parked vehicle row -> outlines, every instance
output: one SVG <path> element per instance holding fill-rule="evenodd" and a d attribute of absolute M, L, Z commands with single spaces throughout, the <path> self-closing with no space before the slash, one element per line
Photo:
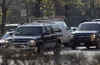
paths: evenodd
<path fill-rule="evenodd" d="M 55 50 L 55 47 L 56 49 L 58 45 L 66 45 L 71 41 L 69 41 L 71 38 L 72 37 L 70 32 L 68 30 L 68 26 L 62 21 L 44 22 L 46 23 L 42 22 L 38 21 L 40 22 L 35 22 L 30 24 L 26 24 L 18 26 L 15 31 L 11 32 L 7 32 L 0 41 L 2 47 L 13 47 L 11 46 L 18 48 L 34 48 L 34 50 L 37 50 L 39 52 L 45 50 Z"/>
<path fill-rule="evenodd" d="M 70 31 L 69 28 L 65 23 L 64 21 L 54 21 L 50 20 L 42 21 L 40 19 L 38 23 L 38 21 L 28 24 L 19 25 L 14 31 L 8 32 L 4 35 L 0 41 L 0 46 L 3 47 L 7 47 L 24 48 L 33 48 L 39 52 L 39 51 L 48 50 L 55 50 L 58 46 L 60 47 L 64 46 L 62 47 L 71 47 L 72 49 L 76 49 L 76 47 L 80 46 L 84 46 L 88 48 L 90 48 L 92 46 L 96 46 L 97 49 L 100 49 L 100 22 L 91 21 L 80 23 L 78 27 L 71 27 Z"/>

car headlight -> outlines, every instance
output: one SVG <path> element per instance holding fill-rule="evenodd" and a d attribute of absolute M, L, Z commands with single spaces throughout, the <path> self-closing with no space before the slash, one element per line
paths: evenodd
<path fill-rule="evenodd" d="M 31 46 L 36 46 L 36 41 L 34 40 L 30 40 L 28 45 Z"/>
<path fill-rule="evenodd" d="M 96 34 L 92 34 L 91 37 L 91 41 L 95 40 L 96 38 Z"/>
<path fill-rule="evenodd" d="M 0 42 L 1 43 L 8 43 L 8 40 L 1 39 Z"/>
<path fill-rule="evenodd" d="M 5 43 L 8 43 L 8 40 L 5 40 Z"/>

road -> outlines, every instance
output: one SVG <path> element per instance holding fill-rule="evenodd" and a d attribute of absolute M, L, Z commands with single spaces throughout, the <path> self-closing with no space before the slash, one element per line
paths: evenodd
<path fill-rule="evenodd" d="M 37 56 L 39 55 L 35 56 L 31 56 L 35 58 L 34 59 L 30 59 L 22 58 L 20 56 L 20 59 L 16 58 L 12 59 L 7 58 L 9 59 L 5 59 L 8 61 L 4 61 L 3 56 L 2 54 L 0 57 L 0 64 L 5 63 L 5 62 L 9 65 L 15 65 L 13 64 L 20 65 L 34 65 L 32 64 L 39 65 L 55 65 L 55 61 L 57 64 L 58 65 L 58 64 L 65 65 L 72 65 L 74 64 L 72 63 L 77 63 L 73 65 L 78 65 L 77 64 L 83 65 L 82 64 L 86 65 L 87 64 L 83 64 L 88 62 L 89 63 L 90 63 L 94 61 L 94 56 L 99 55 L 98 57 L 100 57 L 100 53 L 99 49 L 95 49 L 95 47 L 90 47 L 92 48 L 87 50 L 87 48 L 83 47 L 77 47 L 77 49 L 75 50 L 70 49 L 72 48 L 63 48 L 60 53 L 60 55 L 56 56 L 54 56 L 54 52 L 52 51 L 46 52 L 45 51 L 44 56 Z M 82 62 L 83 62 L 83 63 L 79 63 Z M 7 53 L 6 54 L 7 56 Z"/>

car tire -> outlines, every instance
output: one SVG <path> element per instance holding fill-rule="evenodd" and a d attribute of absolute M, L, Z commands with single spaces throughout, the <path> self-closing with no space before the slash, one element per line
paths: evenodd
<path fill-rule="evenodd" d="M 91 46 L 86 46 L 87 49 L 91 48 L 89 47 Z"/>
<path fill-rule="evenodd" d="M 54 51 L 53 49 L 55 55 L 56 54 L 60 54 L 61 48 L 62 50 L 61 45 L 61 40 L 60 39 L 56 39 L 56 45 Z"/>
<path fill-rule="evenodd" d="M 70 42 L 72 50 L 75 50 L 76 49 L 76 45 L 75 42 Z"/>
<path fill-rule="evenodd" d="M 86 43 L 86 48 L 89 49 L 90 47 L 89 43 Z"/>
<path fill-rule="evenodd" d="M 76 48 L 77 47 L 73 45 L 72 48 L 72 50 L 75 50 Z"/>

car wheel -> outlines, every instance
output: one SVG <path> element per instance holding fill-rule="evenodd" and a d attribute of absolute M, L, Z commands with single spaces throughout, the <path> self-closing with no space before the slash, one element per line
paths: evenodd
<path fill-rule="evenodd" d="M 72 46 L 72 50 L 75 50 L 76 48 L 76 46 Z"/>
<path fill-rule="evenodd" d="M 56 54 L 60 54 L 61 48 L 62 50 L 61 43 L 62 45 L 61 40 L 57 39 L 56 41 L 56 45 L 54 51 L 53 49 L 55 55 Z"/>
<path fill-rule="evenodd" d="M 89 43 L 86 43 L 86 48 L 89 49 L 90 47 Z"/>
<path fill-rule="evenodd" d="M 69 43 L 71 44 L 72 51 L 73 50 L 77 49 L 76 48 L 76 43 L 74 42 Z"/>

